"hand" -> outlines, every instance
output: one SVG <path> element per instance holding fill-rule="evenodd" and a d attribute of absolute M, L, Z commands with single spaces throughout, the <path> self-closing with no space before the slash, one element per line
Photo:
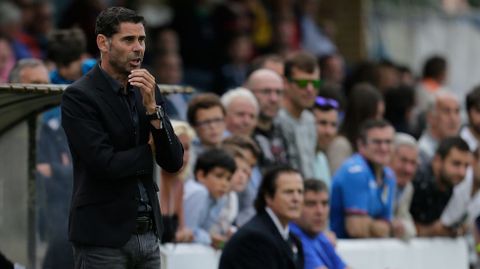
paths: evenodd
<path fill-rule="evenodd" d="M 392 229 L 393 235 L 397 238 L 401 238 L 405 236 L 405 228 L 402 221 L 398 219 L 394 219 L 392 222 Z"/>
<path fill-rule="evenodd" d="M 134 69 L 128 77 L 128 81 L 131 85 L 139 88 L 142 96 L 143 101 L 143 105 L 145 106 L 147 113 L 151 114 L 155 112 L 156 103 L 155 98 L 155 92 L 156 86 L 155 77 L 149 73 L 146 69 Z"/>
<path fill-rule="evenodd" d="M 209 234 L 211 235 L 212 242 L 211 244 L 213 248 L 217 249 L 221 249 L 223 248 L 226 241 L 227 241 L 227 237 L 219 234 L 213 233 Z"/>
<path fill-rule="evenodd" d="M 330 231 L 325 231 L 324 233 L 327 238 L 334 248 L 335 246 L 336 248 L 337 239 L 336 234 L 334 232 Z"/>
<path fill-rule="evenodd" d="M 190 229 L 186 228 L 181 228 L 183 229 L 178 230 L 175 235 L 175 241 L 178 242 L 192 242 L 194 238 L 193 237 L 193 233 Z"/>
<path fill-rule="evenodd" d="M 52 170 L 50 164 L 44 163 L 40 163 L 42 164 L 37 164 L 37 166 L 36 167 L 38 172 L 42 175 L 46 177 L 51 177 L 52 175 Z"/>

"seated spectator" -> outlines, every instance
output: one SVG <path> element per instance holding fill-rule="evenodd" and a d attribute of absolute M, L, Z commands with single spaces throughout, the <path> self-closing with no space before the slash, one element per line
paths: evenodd
<path fill-rule="evenodd" d="M 466 110 L 468 117 L 468 124 L 462 128 L 461 127 L 460 135 L 468 144 L 472 152 L 476 150 L 479 144 L 480 132 L 480 85 L 473 88 L 467 95 L 465 100 Z"/>
<path fill-rule="evenodd" d="M 0 35 L 0 83 L 6 83 L 8 80 L 9 74 L 13 68 L 15 64 L 15 57 L 10 41 L 5 37 Z"/>
<path fill-rule="evenodd" d="M 417 170 L 418 164 L 418 150 L 417 141 L 410 135 L 403 133 L 397 133 L 394 138 L 393 149 L 390 165 L 396 177 L 396 189 L 394 205 L 394 209 L 393 234 L 398 237 L 406 239 L 410 239 L 416 235 L 416 231 L 412 216 L 409 211 L 413 194 L 413 186 L 411 182 L 413 179 Z"/>
<path fill-rule="evenodd" d="M 273 71 L 279 75 L 279 76 L 283 77 L 284 73 L 284 60 L 281 56 L 274 54 L 265 54 L 267 55 L 263 55 L 259 56 L 252 60 L 250 68 L 248 75 L 250 76 L 251 74 L 257 70 L 262 69 L 267 69 Z"/>
<path fill-rule="evenodd" d="M 225 117 L 226 128 L 229 133 L 233 135 L 238 135 L 251 136 L 257 123 L 257 120 L 259 112 L 259 105 L 254 95 L 248 89 L 239 87 L 226 92 L 221 98 L 222 105 L 224 106 L 226 112 Z"/>
<path fill-rule="evenodd" d="M 433 158 L 439 142 L 440 141 L 448 137 L 457 135 L 459 131 L 461 121 L 460 116 L 460 105 L 456 96 L 452 93 L 445 91 L 439 91 L 429 103 L 426 114 L 427 128 L 422 134 L 418 141 L 420 153 L 420 164 L 421 168 L 429 165 Z"/>
<path fill-rule="evenodd" d="M 188 122 L 195 130 L 197 137 L 193 142 L 193 153 L 197 155 L 201 154 L 206 149 L 220 146 L 222 140 L 224 136 L 225 128 L 225 110 L 218 96 L 211 93 L 206 93 L 204 94 L 200 94 L 194 97 L 189 103 L 187 111 L 187 116 Z"/>
<path fill-rule="evenodd" d="M 454 187 L 452 196 L 442 213 L 440 220 L 443 225 L 447 227 L 454 227 L 460 235 L 464 233 L 469 247 L 469 253 L 471 268 L 475 268 L 476 264 L 480 265 L 480 264 L 474 250 L 475 249 L 474 240 L 475 220 L 480 214 L 480 148 L 478 148 L 474 151 L 473 156 L 472 169 L 468 169 L 465 179 L 460 183 Z"/>
<path fill-rule="evenodd" d="M 368 119 L 382 119 L 384 112 L 384 101 L 382 96 L 376 88 L 366 83 L 362 83 L 355 86 L 348 97 L 345 116 L 339 130 L 339 135 L 333 140 L 326 153 L 330 166 L 330 172 L 335 173 L 342 163 L 354 153 L 357 149 L 356 145 L 361 124 Z"/>
<path fill-rule="evenodd" d="M 470 164 L 472 155 L 466 142 L 459 137 L 450 137 L 441 141 L 438 147 L 431 163 L 424 168 L 418 171 L 413 181 L 414 193 L 410 209 L 411 214 L 415 222 L 418 235 L 426 237 L 431 236 L 453 236 L 457 235 L 458 227 L 444 225 L 440 218 L 445 208 L 453 193 L 453 187 L 463 181 L 466 175 L 466 171 Z"/>
<path fill-rule="evenodd" d="M 314 166 L 314 178 L 323 180 L 329 190 L 330 189 L 331 181 L 331 174 L 328 160 L 325 154 L 326 149 L 330 146 L 337 133 L 339 116 L 339 104 L 336 100 L 317 95 L 312 111 L 314 115 L 316 123 L 317 139 L 317 143 L 316 156 Z"/>
<path fill-rule="evenodd" d="M 223 235 L 215 233 L 210 233 L 210 229 L 218 220 L 219 214 L 225 205 L 226 199 L 225 195 L 230 190 L 230 179 L 236 168 L 235 162 L 229 153 L 222 149 L 215 148 L 206 151 L 199 156 L 196 162 L 194 170 L 195 180 L 188 180 L 184 187 L 184 203 L 185 223 L 188 228 L 193 230 L 194 238 L 194 242 L 209 245 L 216 248 L 221 248 L 228 238 Z"/>
<path fill-rule="evenodd" d="M 395 193 L 395 178 L 392 170 L 388 166 L 392 152 L 391 146 L 394 134 L 393 127 L 387 122 L 383 120 L 367 120 L 361 127 L 358 142 L 359 153 L 355 154 L 344 162 L 335 175 L 332 183 L 331 214 L 330 219 L 331 228 L 339 238 L 357 238 L 388 237 L 391 232 L 391 223 L 393 215 L 393 201 Z"/>
<path fill-rule="evenodd" d="M 290 232 L 288 224 L 291 221 L 300 217 L 303 200 L 303 178 L 298 171 L 288 166 L 278 166 L 266 172 L 255 201 L 256 215 L 236 232 L 228 242 L 222 252 L 219 265 L 219 269 L 298 269 L 303 268 L 304 261 L 302 245 L 298 238 Z"/>
<path fill-rule="evenodd" d="M 344 261 L 337 254 L 333 245 L 325 232 L 330 211 L 329 202 L 329 190 L 324 182 L 312 179 L 308 179 L 304 181 L 304 201 L 301 216 L 290 224 L 291 231 L 302 241 L 305 261 L 304 269 L 343 269 L 348 268 Z"/>
<path fill-rule="evenodd" d="M 250 177 L 246 188 L 242 191 L 238 193 L 239 203 L 239 212 L 235 222 L 236 226 L 241 226 L 249 220 L 255 215 L 255 210 L 253 206 L 254 202 L 261 180 L 262 175 L 257 165 L 257 162 L 260 150 L 252 139 L 248 137 L 244 136 L 233 136 L 226 138 L 223 142 L 223 146 L 233 146 L 237 147 L 241 149 L 243 154 L 251 169 Z"/>
<path fill-rule="evenodd" d="M 219 214 L 218 221 L 213 226 L 210 231 L 219 234 L 225 235 L 228 237 L 236 231 L 235 221 L 239 212 L 239 200 L 238 195 L 243 192 L 246 188 L 250 179 L 252 169 L 242 149 L 233 145 L 227 145 L 222 147 L 234 157 L 236 169 L 231 178 L 230 183 L 230 189 L 226 198 L 226 203 Z"/>
<path fill-rule="evenodd" d="M 193 240 L 193 232 L 185 226 L 183 198 L 184 190 L 184 182 L 189 172 L 189 170 L 191 143 L 195 135 L 193 129 L 185 122 L 172 120 L 171 122 L 174 131 L 182 145 L 184 150 L 183 161 L 183 167 L 177 173 L 170 173 L 164 170 L 161 170 L 160 184 L 160 197 L 159 197 L 162 216 L 162 220 L 164 229 L 162 234 L 161 243 L 174 242 L 189 242 Z"/>

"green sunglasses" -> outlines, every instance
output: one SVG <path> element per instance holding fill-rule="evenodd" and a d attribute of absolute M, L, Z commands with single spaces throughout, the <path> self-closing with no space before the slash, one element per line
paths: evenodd
<path fill-rule="evenodd" d="M 290 78 L 289 81 L 294 83 L 300 88 L 305 88 L 307 87 L 309 83 L 313 83 L 312 84 L 315 89 L 319 89 L 322 83 L 322 81 L 317 79 L 318 80 L 300 79 L 296 79 Z"/>

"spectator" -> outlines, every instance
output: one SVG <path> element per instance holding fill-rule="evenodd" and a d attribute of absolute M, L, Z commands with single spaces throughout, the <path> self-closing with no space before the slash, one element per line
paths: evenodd
<path fill-rule="evenodd" d="M 254 131 L 253 136 L 261 151 L 261 155 L 259 159 L 259 166 L 263 169 L 272 164 L 283 164 L 287 163 L 287 157 L 286 144 L 281 132 L 277 116 L 280 108 L 284 90 L 282 77 L 270 69 L 261 68 L 251 73 L 246 82 L 245 85 L 255 96 L 258 102 L 260 108 L 257 124 Z"/>
<path fill-rule="evenodd" d="M 225 196 L 230 188 L 231 175 L 235 172 L 236 166 L 233 157 L 223 149 L 214 148 L 206 151 L 200 155 L 196 161 L 194 172 L 195 180 L 188 180 L 185 185 L 184 192 L 185 223 L 187 227 L 193 231 L 194 242 L 209 245 L 215 248 L 221 248 L 228 238 L 227 236 L 217 233 L 211 233 L 210 230 L 216 222 L 218 222 L 219 215 L 226 202 Z"/>
<path fill-rule="evenodd" d="M 439 142 L 440 141 L 448 137 L 457 135 L 459 130 L 461 121 L 460 116 L 460 106 L 457 97 L 451 93 L 444 91 L 442 91 L 435 94 L 427 110 L 427 129 L 422 134 L 419 140 L 420 160 L 420 164 L 422 167 L 428 165 L 433 158 Z"/>
<path fill-rule="evenodd" d="M 384 95 L 385 99 L 385 119 L 389 120 L 392 124 L 397 132 L 411 133 L 409 122 L 411 117 L 411 113 L 414 108 L 415 104 L 414 89 L 409 86 L 402 85 L 398 87 L 392 88 L 387 90 Z"/>
<path fill-rule="evenodd" d="M 10 42 L 6 37 L 0 35 L 0 83 L 4 83 L 8 81 L 8 76 L 15 64 L 15 56 L 12 49 Z"/>
<path fill-rule="evenodd" d="M 317 143 L 316 156 L 314 166 L 314 178 L 323 180 L 329 190 L 330 189 L 331 181 L 331 175 L 328 161 L 325 152 L 331 144 L 337 133 L 339 116 L 339 102 L 333 99 L 317 96 L 312 111 L 315 117 L 317 136 Z"/>
<path fill-rule="evenodd" d="M 388 237 L 391 232 L 391 223 L 393 215 L 393 203 L 395 192 L 395 176 L 388 166 L 392 151 L 391 145 L 394 133 L 393 127 L 387 122 L 383 120 L 368 120 L 362 124 L 358 141 L 359 153 L 346 160 L 335 174 L 332 185 L 332 192 L 331 205 L 332 213 L 330 218 L 332 231 L 340 238 L 357 238 Z"/>
<path fill-rule="evenodd" d="M 185 226 L 183 198 L 184 190 L 184 182 L 189 171 L 190 157 L 191 143 L 195 136 L 193 129 L 185 122 L 172 120 L 172 126 L 174 131 L 182 145 L 184 150 L 183 161 L 183 166 L 177 173 L 170 173 L 164 170 L 161 170 L 160 182 L 160 206 L 162 214 L 162 220 L 164 229 L 161 240 L 162 243 L 173 242 L 191 242 L 193 239 L 193 232 Z"/>
<path fill-rule="evenodd" d="M 468 117 L 468 125 L 464 126 L 460 131 L 460 135 L 468 144 L 472 152 L 476 150 L 479 144 L 480 134 L 480 86 L 476 86 L 467 94 L 465 103 Z"/>
<path fill-rule="evenodd" d="M 410 209 L 410 212 L 415 222 L 418 235 L 423 237 L 436 236 L 455 236 L 459 232 L 458 227 L 452 226 L 447 226 L 442 223 L 440 217 L 452 195 L 453 187 L 461 182 L 465 177 L 467 169 L 471 161 L 471 153 L 468 146 L 464 140 L 459 137 L 449 137 L 441 141 L 438 147 L 431 163 L 418 171 L 413 181 L 414 193 Z"/>
<path fill-rule="evenodd" d="M 317 140 L 317 136 L 315 128 L 315 119 L 313 115 L 309 110 L 313 105 L 320 85 L 320 71 L 314 56 L 305 52 L 298 52 L 289 57 L 285 64 L 285 84 L 284 107 L 280 109 L 278 116 L 280 129 L 287 143 L 287 149 L 289 160 L 292 166 L 300 170 L 303 176 L 308 178 L 313 177 L 313 165 L 315 157 L 315 152 Z"/>
<path fill-rule="evenodd" d="M 322 83 L 334 83 L 339 85 L 343 84 L 345 78 L 345 74 L 344 59 L 340 54 L 334 53 L 332 54 L 325 55 L 320 58 L 319 63 L 321 71 L 321 75 Z"/>
<path fill-rule="evenodd" d="M 303 180 L 301 174 L 288 166 L 280 166 L 266 172 L 259 190 L 255 204 L 257 215 L 237 231 L 223 249 L 219 265 L 219 269 L 244 269 L 267 268 L 272 269 L 303 268 L 303 250 L 300 242 L 289 230 L 288 223 L 300 216 L 303 199 Z"/>
<path fill-rule="evenodd" d="M 475 229 L 475 219 L 480 216 L 480 148 L 478 148 L 474 151 L 473 156 L 472 169 L 467 170 L 466 178 L 460 183 L 454 187 L 452 197 L 451 197 L 441 215 L 440 220 L 443 225 L 447 227 L 455 227 L 459 233 L 466 232 L 465 236 L 469 247 L 469 257 L 471 268 L 475 268 L 475 265 L 479 265 L 478 258 L 475 253 L 474 235 Z"/>
<path fill-rule="evenodd" d="M 197 137 L 193 142 L 194 154 L 199 155 L 206 149 L 219 146 L 224 136 L 225 128 L 225 110 L 218 96 L 211 93 L 206 93 L 204 94 L 200 94 L 194 97 L 188 105 L 187 114 L 187 118 L 189 123 L 195 130 Z"/>
<path fill-rule="evenodd" d="M 406 239 L 410 239 L 416 235 L 416 231 L 412 216 L 409 211 L 413 194 L 413 186 L 411 182 L 413 179 L 417 170 L 418 164 L 418 150 L 417 141 L 410 135 L 403 133 L 397 133 L 394 138 L 392 155 L 390 165 L 396 177 L 396 189 L 394 205 L 394 220 L 392 224 L 393 234 L 398 237 Z"/>
<path fill-rule="evenodd" d="M 352 91 L 348 97 L 346 110 L 344 119 L 340 127 L 339 134 L 332 142 L 327 151 L 327 158 L 330 163 L 330 172 L 335 173 L 342 163 L 354 153 L 357 149 L 357 141 L 359 134 L 360 127 L 365 120 L 372 119 L 382 119 L 384 113 L 385 107 L 382 95 L 372 85 L 365 83 L 360 83 L 353 88 Z"/>
<path fill-rule="evenodd" d="M 11 71 L 9 75 L 9 83 L 21 83 L 42 84 L 46 84 L 50 83 L 50 79 L 48 73 L 47 67 L 45 65 L 41 60 L 30 58 L 26 59 L 23 59 L 17 62 Z"/>
<path fill-rule="evenodd" d="M 304 269 L 344 269 L 349 268 L 336 252 L 334 246 L 326 234 L 327 224 L 330 210 L 329 201 L 329 191 L 327 186 L 323 182 L 312 179 L 308 179 L 304 181 L 304 201 L 301 216 L 290 224 L 290 228 L 295 235 L 302 241 L 305 261 Z"/>
<path fill-rule="evenodd" d="M 260 153 L 259 149 L 255 143 L 250 137 L 244 136 L 231 136 L 224 139 L 223 144 L 226 147 L 232 146 L 240 148 L 251 170 L 250 177 L 246 188 L 242 191 L 238 192 L 239 208 L 238 214 L 235 220 L 235 224 L 238 226 L 242 226 L 255 215 L 255 210 L 253 206 L 255 197 L 257 194 L 262 175 L 257 164 Z"/>
<path fill-rule="evenodd" d="M 153 64 L 154 74 L 157 78 L 159 84 L 176 85 L 183 85 L 183 68 L 181 56 L 175 52 L 166 52 L 157 54 L 157 55 Z M 178 94 L 169 94 L 166 98 L 166 111 L 169 116 L 174 119 L 182 120 L 182 121 L 186 120 L 186 114 L 189 100 L 191 96 L 187 94 L 176 93 Z"/>
<path fill-rule="evenodd" d="M 226 128 L 229 133 L 233 135 L 238 135 L 251 136 L 257 123 L 257 120 L 259 112 L 259 105 L 254 95 L 247 89 L 239 87 L 225 93 L 221 98 L 222 105 L 224 106 L 226 112 L 225 117 Z"/>

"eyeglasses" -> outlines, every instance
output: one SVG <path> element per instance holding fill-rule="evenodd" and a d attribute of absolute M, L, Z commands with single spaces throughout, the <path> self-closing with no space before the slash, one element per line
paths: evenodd
<path fill-rule="evenodd" d="M 332 108 L 337 109 L 339 108 L 339 104 L 338 101 L 330 98 L 326 98 L 321 96 L 317 96 L 315 100 L 315 105 L 321 108 Z"/>
<path fill-rule="evenodd" d="M 210 125 L 212 124 L 216 125 L 225 123 L 224 122 L 224 118 L 211 118 L 213 119 L 209 119 L 201 121 L 196 122 L 195 126 L 196 125 L 198 127 L 205 127 Z"/>
<path fill-rule="evenodd" d="M 282 96 L 284 91 L 283 89 L 277 89 L 266 88 L 262 89 L 254 90 L 256 92 L 260 93 L 261 95 L 265 95 L 269 96 L 273 94 L 274 93 L 279 96 Z"/>
<path fill-rule="evenodd" d="M 311 83 L 315 89 L 319 89 L 321 85 L 321 80 L 317 79 L 310 80 L 308 79 L 298 79 L 290 78 L 289 81 L 296 84 L 298 87 L 303 89 L 307 87 L 309 83 Z"/>

